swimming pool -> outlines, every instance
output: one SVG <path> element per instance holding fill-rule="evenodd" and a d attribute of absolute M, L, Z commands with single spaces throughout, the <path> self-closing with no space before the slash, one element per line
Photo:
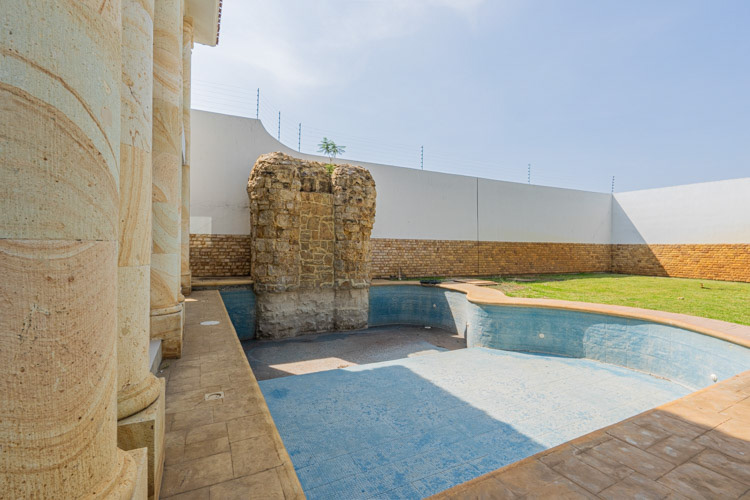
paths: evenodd
<path fill-rule="evenodd" d="M 308 498 L 421 498 L 677 398 L 750 368 L 750 349 L 694 331 L 644 320 L 571 310 L 484 304 L 469 301 L 464 293 L 444 288 L 399 285 L 371 287 L 369 326 L 404 324 L 438 327 L 466 336 L 468 349 L 263 381 L 259 384 Z"/>

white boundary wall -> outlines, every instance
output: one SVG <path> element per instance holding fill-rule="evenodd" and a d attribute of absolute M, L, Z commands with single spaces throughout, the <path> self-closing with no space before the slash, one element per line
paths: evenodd
<path fill-rule="evenodd" d="M 750 178 L 728 180 L 620 193 L 614 194 L 612 212 L 612 242 L 616 244 L 727 244 L 750 243 Z"/>
<path fill-rule="evenodd" d="M 624 244 L 669 244 L 750 243 L 750 178 L 705 183 L 620 193 L 614 195 L 499 181 L 363 162 L 340 160 L 368 168 L 375 179 L 378 195 L 373 238 Z M 298 153 L 280 143 L 266 131 L 258 120 L 193 110 L 191 152 L 191 234 L 249 234 L 250 228 L 246 183 L 252 166 L 261 154 L 279 151 L 298 157 L 327 162 L 325 157 Z"/>
<path fill-rule="evenodd" d="M 502 241 L 528 242 L 610 243 L 612 230 L 611 195 L 606 194 L 514 183 L 369 163 L 340 160 L 368 168 L 375 179 L 378 194 L 373 238 Z M 191 233 L 206 234 L 248 234 L 250 230 L 249 213 L 246 185 L 250 170 L 259 155 L 279 151 L 298 157 L 328 162 L 325 157 L 297 153 L 270 136 L 258 120 L 193 110 L 191 117 Z"/>

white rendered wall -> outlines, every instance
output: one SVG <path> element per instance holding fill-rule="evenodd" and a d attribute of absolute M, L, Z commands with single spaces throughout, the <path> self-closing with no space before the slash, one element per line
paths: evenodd
<path fill-rule="evenodd" d="M 611 195 L 605 194 L 505 182 L 362 162 L 352 162 L 369 169 L 375 180 L 378 194 L 373 238 L 549 242 L 609 243 L 611 235 Z M 328 162 L 326 157 L 298 153 L 280 143 L 266 132 L 258 120 L 193 110 L 191 116 L 192 135 L 191 148 L 191 233 L 206 234 L 248 234 L 250 230 L 248 201 L 245 188 L 250 171 L 259 155 L 279 151 L 299 157 Z"/>
<path fill-rule="evenodd" d="M 612 243 L 619 244 L 727 244 L 750 243 L 750 178 L 738 179 L 620 193 L 614 194 L 612 213 Z"/>
<path fill-rule="evenodd" d="M 586 243 L 609 244 L 611 237 L 611 195 L 607 194 L 497 181 L 479 178 L 479 240 L 484 241 Z"/>

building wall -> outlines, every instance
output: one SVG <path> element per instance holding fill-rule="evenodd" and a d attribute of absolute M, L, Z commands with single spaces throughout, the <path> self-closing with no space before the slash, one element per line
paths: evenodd
<path fill-rule="evenodd" d="M 356 162 L 370 171 L 377 187 L 377 211 L 371 239 L 373 276 L 474 275 L 598 271 L 750 281 L 750 267 L 747 263 L 750 232 L 750 215 L 750 178 L 614 194 L 598 193 L 499 181 L 363 162 Z M 225 241 L 231 241 L 230 235 L 250 234 L 249 208 L 245 188 L 251 168 L 258 156 L 276 150 L 304 159 L 329 161 L 318 156 L 296 153 L 269 135 L 258 120 L 193 110 L 191 233 L 225 235 Z"/>

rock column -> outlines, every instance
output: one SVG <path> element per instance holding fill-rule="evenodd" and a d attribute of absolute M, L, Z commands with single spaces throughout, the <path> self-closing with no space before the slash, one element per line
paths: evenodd
<path fill-rule="evenodd" d="M 335 237 L 334 266 L 334 285 L 336 293 L 334 321 L 336 329 L 342 330 L 362 328 L 367 324 L 369 308 L 370 264 L 370 237 L 374 222 L 375 212 L 376 190 L 374 181 L 369 171 L 361 167 L 346 165 L 339 165 L 332 174 Z"/>
<path fill-rule="evenodd" d="M 330 175 L 326 165 L 294 158 L 280 153 L 272 153 L 259 157 L 251 172 L 247 186 L 251 219 L 251 270 L 256 296 L 256 336 L 261 337 L 279 338 L 323 331 L 365 328 L 368 320 L 370 275 L 369 266 L 370 236 L 374 221 L 376 192 L 374 180 L 365 168 L 349 165 L 338 165 Z"/>
<path fill-rule="evenodd" d="M 180 300 L 180 247 L 181 241 L 180 196 L 182 177 L 181 169 L 182 143 L 182 117 L 180 109 L 182 98 L 182 12 L 180 0 L 156 0 L 154 8 L 154 36 L 153 137 L 152 229 L 153 245 L 151 265 L 151 336 L 162 340 L 162 350 L 164 357 L 180 357 L 182 344 L 183 304 Z"/>
<path fill-rule="evenodd" d="M 181 220 L 181 288 L 183 295 L 189 295 L 191 291 L 190 248 L 190 145 L 191 78 L 191 57 L 193 45 L 193 27 L 192 18 L 186 17 L 183 21 L 182 77 L 183 77 L 182 119 L 184 135 L 184 155 L 182 169 Z"/>
<path fill-rule="evenodd" d="M 0 20 L 0 210 L 0 392 L 0 492 L 6 498 L 131 498 L 136 483 L 136 461 L 116 447 L 117 389 L 117 266 L 120 140 L 121 15 L 120 1 L 66 0 L 4 0 Z"/>
<path fill-rule="evenodd" d="M 151 200 L 152 87 L 153 41 L 153 0 L 122 0 L 123 31 L 122 42 L 120 177 L 118 280 L 118 420 L 127 417 L 148 407 L 159 395 L 160 385 L 150 370 L 149 356 L 150 322 Z"/>

